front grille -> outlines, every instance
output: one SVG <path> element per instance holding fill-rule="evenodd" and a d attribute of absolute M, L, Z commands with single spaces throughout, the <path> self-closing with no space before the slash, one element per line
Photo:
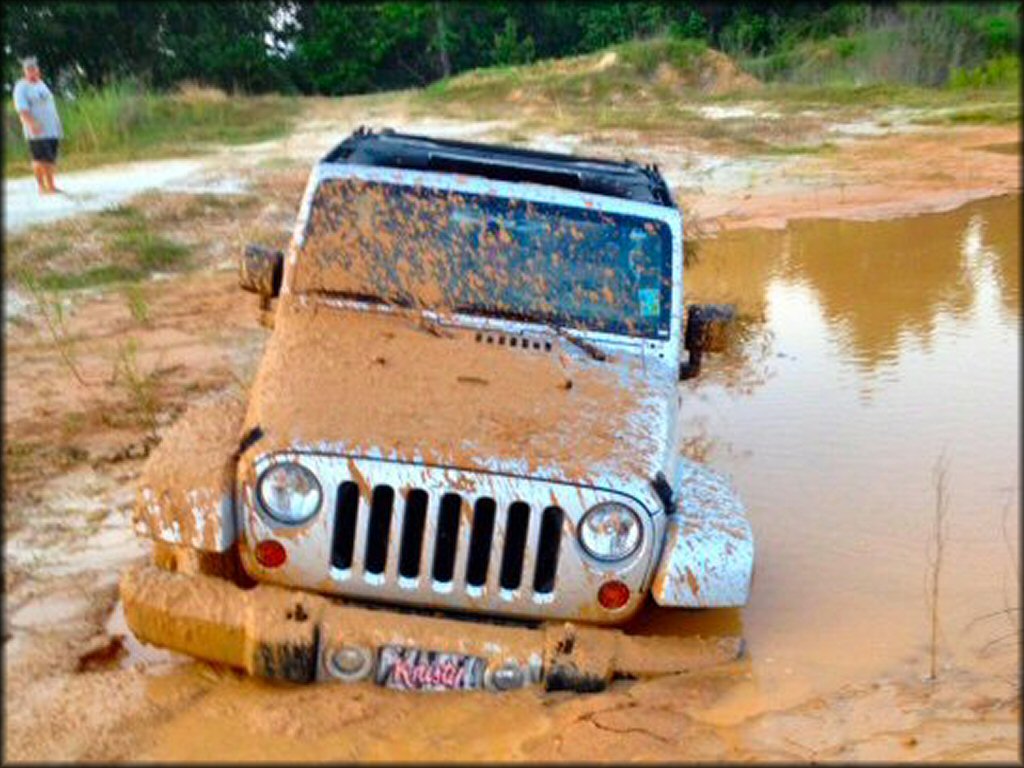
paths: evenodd
<path fill-rule="evenodd" d="M 298 452 L 269 454 L 256 461 L 253 478 L 278 462 L 296 462 L 320 479 L 324 509 L 304 526 L 286 529 L 271 522 L 258 506 L 255 487 L 244 479 L 239 495 L 246 542 L 276 537 L 285 546 L 288 558 L 280 568 L 259 570 L 259 580 L 373 603 L 535 620 L 584 620 L 597 623 L 620 623 L 625 611 L 603 611 L 596 597 L 600 584 L 610 573 L 629 587 L 638 605 L 661 537 L 656 518 L 643 517 L 645 528 L 640 550 L 628 563 L 614 569 L 597 565 L 576 542 L 577 527 L 586 510 L 610 500 L 636 503 L 619 491 L 538 478 L 376 458 Z"/>
<path fill-rule="evenodd" d="M 530 587 L 535 595 L 550 595 L 555 591 L 564 515 L 562 508 L 554 506 L 536 510 L 520 499 L 502 506 L 489 495 L 471 499 L 452 491 L 432 495 L 419 487 L 398 494 L 391 485 L 374 485 L 367 500 L 357 484 L 346 480 L 338 488 L 330 557 L 331 568 L 352 576 L 362 574 L 365 581 L 383 586 L 398 580 L 416 580 L 427 575 L 439 591 L 461 589 L 481 591 L 489 586 L 511 592 Z"/>

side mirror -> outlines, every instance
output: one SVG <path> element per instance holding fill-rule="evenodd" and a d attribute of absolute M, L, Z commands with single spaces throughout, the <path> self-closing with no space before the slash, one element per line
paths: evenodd
<path fill-rule="evenodd" d="M 731 305 L 714 304 L 692 305 L 688 308 L 684 342 L 684 346 L 689 354 L 689 359 L 680 365 L 680 381 L 696 376 L 700 370 L 702 356 L 704 352 L 721 352 L 727 348 L 730 324 L 735 320 L 735 307 Z"/>
<path fill-rule="evenodd" d="M 239 281 L 241 289 L 257 294 L 262 298 L 266 300 L 277 297 L 280 293 L 283 271 L 284 253 L 280 250 L 270 249 L 260 245 L 250 244 L 245 247 L 240 263 Z"/>

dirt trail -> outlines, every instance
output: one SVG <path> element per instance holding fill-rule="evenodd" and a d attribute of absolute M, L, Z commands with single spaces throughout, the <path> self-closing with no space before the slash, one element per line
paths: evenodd
<path fill-rule="evenodd" d="M 186 405 L 216 391 L 244 391 L 266 340 L 252 297 L 238 293 L 231 261 L 210 252 L 195 273 L 164 276 L 145 285 L 150 317 L 141 323 L 117 292 L 80 292 L 68 305 L 76 361 L 92 386 L 77 385 L 29 301 L 19 320 L 7 323 L 5 409 L 5 747 L 8 760 L 432 759 L 437 760 L 1015 760 L 1019 758 L 1019 678 L 1014 654 L 952 656 L 936 682 L 922 681 L 923 651 L 917 635 L 884 651 L 829 634 L 838 614 L 806 615 L 820 595 L 807 582 L 847 577 L 828 564 L 858 562 L 855 544 L 824 541 L 820 529 L 793 528 L 799 514 L 778 512 L 781 470 L 764 457 L 783 455 L 762 446 L 745 452 L 744 426 L 713 421 L 748 405 L 751 414 L 784 414 L 786 402 L 816 402 L 812 383 L 791 380 L 785 391 L 713 376 L 695 384 L 691 450 L 718 446 L 713 460 L 729 466 L 754 509 L 760 568 L 750 610 L 701 614 L 646 614 L 636 628 L 684 634 L 746 630 L 755 641 L 750 659 L 714 673 L 616 685 L 607 693 L 588 697 L 522 692 L 496 700 L 489 695 L 415 696 L 365 686 L 305 688 L 271 686 L 228 670 L 137 647 L 117 620 L 115 587 L 119 570 L 148 556 L 127 521 L 143 457 Z M 1020 190 L 1019 155 L 989 149 L 1019 141 L 1017 126 L 848 132 L 830 153 L 780 157 L 739 157 L 690 137 L 611 133 L 583 138 L 535 136 L 536 143 L 657 160 L 689 212 L 706 230 L 769 227 L 811 215 L 875 219 L 953 206 L 968 199 Z M 761 234 L 780 257 L 757 259 L 747 246 L 710 255 L 694 298 L 718 298 L 723 285 L 751 312 L 768 318 L 809 317 L 809 294 L 825 304 L 814 338 L 765 345 L 767 359 L 796 369 L 817 350 L 815 339 L 845 338 L 854 351 L 834 369 L 814 370 L 818 382 L 862 380 L 884 394 L 894 354 L 922 355 L 914 340 L 922 328 L 947 327 L 959 306 L 948 291 L 967 280 L 951 266 L 934 287 L 934 312 L 915 315 L 890 279 L 895 295 L 865 298 L 886 310 L 857 325 L 859 303 L 827 281 L 857 286 L 858 275 L 808 262 L 787 231 Z M 276 167 L 298 168 L 284 196 L 297 203 L 305 165 L 357 124 L 392 125 L 435 135 L 501 137 L 514 122 L 410 121 L 400 100 L 368 99 L 316 103 L 299 130 L 285 139 L 187 161 L 194 165 L 166 185 L 253 183 Z M 942 264 L 975 264 L 973 296 L 1017 283 L 983 254 L 1012 248 L 1013 239 L 984 240 L 997 226 L 985 221 L 923 231 L 922 240 L 986 243 L 975 260 L 950 252 Z M 916 583 L 858 586 L 856 634 L 870 637 L 905 604 L 920 605 Z M 920 523 L 901 522 L 892 536 L 860 544 L 917 563 Z M 112 371 L 130 338 L 138 351 L 133 363 L 149 390 L 113 383 Z M 998 582 L 1004 557 L 967 532 L 967 563 L 992 561 L 985 577 Z M 789 656 L 764 649 L 784 647 L 794 626 L 813 656 L 804 675 Z M 1019 297 L 999 291 L 990 311 L 963 315 L 967 327 L 1015 307 L 1019 334 Z M 1010 611 L 982 623 L 981 643 L 1002 631 Z M 828 422 L 814 412 L 780 436 Z M 983 530 L 997 530 L 1000 512 L 988 502 Z M 835 612 L 851 606 L 849 587 L 836 593 Z M 839 466 L 821 477 L 861 482 Z M 849 409 L 865 395 L 852 386 L 841 406 Z M 117 186 L 114 195 L 132 195 L 134 181 Z M 907 349 L 886 341 L 893 326 Z M 890 608 L 871 619 L 872 599 Z M 985 605 L 1002 599 L 987 583 Z M 101 169 L 100 178 L 119 177 L 124 169 Z M 923 397 L 896 412 L 919 412 Z M 836 235 L 829 230 L 818 242 L 822 251 Z M 898 625 L 916 632 L 917 615 Z M 766 398 L 744 400 L 744 387 Z M 261 209 L 253 219 L 281 219 Z M 899 275 L 917 274 L 912 259 Z M 861 264 L 853 251 L 842 264 Z M 896 445 L 902 457 L 918 448 Z"/>

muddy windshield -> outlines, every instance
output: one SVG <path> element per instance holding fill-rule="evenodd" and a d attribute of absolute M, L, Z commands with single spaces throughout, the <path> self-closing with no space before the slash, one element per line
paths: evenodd
<path fill-rule="evenodd" d="M 317 188 L 293 282 L 295 292 L 316 292 L 432 309 L 548 323 L 570 328 L 656 338 L 669 337 L 671 304 L 671 231 L 666 222 L 635 216 L 492 196 L 347 179 L 324 180 Z"/>

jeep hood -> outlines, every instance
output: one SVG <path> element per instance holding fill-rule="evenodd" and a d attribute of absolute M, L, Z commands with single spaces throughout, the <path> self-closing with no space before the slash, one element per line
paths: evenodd
<path fill-rule="evenodd" d="M 545 479 L 624 489 L 639 482 L 645 485 L 672 460 L 670 437 L 677 397 L 674 378 L 661 361 L 642 361 L 623 354 L 598 362 L 572 344 L 550 333 L 550 350 L 490 344 L 474 330 L 427 326 L 417 315 L 400 312 L 366 312 L 329 306 L 314 298 L 284 296 L 275 318 L 275 327 L 253 386 L 244 431 L 259 427 L 262 435 L 254 449 L 259 453 L 285 450 L 314 451 L 372 457 L 538 477 Z"/>

